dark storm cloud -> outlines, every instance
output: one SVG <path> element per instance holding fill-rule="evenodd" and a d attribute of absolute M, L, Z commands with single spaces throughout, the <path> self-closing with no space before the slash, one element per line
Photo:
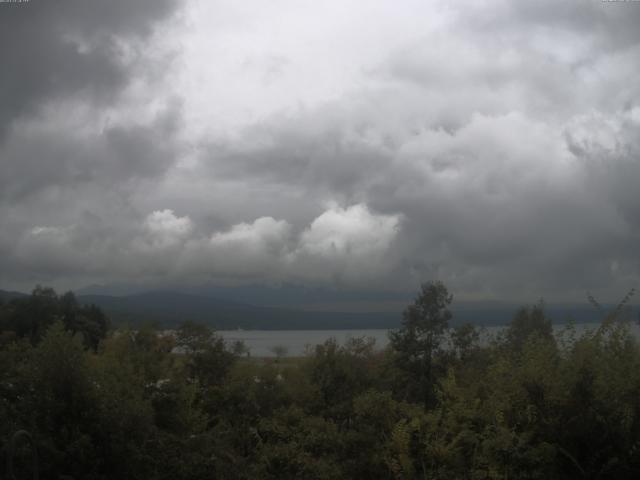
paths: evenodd
<path fill-rule="evenodd" d="M 491 7 L 460 6 L 452 27 L 396 49 L 370 73 L 383 87 L 353 93 L 320 108 L 267 119 L 230 141 L 212 145 L 202 159 L 203 167 L 220 176 L 277 185 L 282 189 L 302 189 L 308 193 L 307 202 L 329 197 L 348 203 L 362 202 L 383 213 L 403 215 L 402 232 L 394 243 L 396 268 L 386 272 L 395 284 L 438 276 L 463 291 L 499 295 L 582 295 L 587 288 L 620 292 L 640 278 L 640 259 L 636 250 L 640 220 L 640 197 L 636 193 L 640 178 L 640 84 L 632 80 L 640 65 L 638 23 L 640 9 L 609 8 L 599 2 L 546 2 L 528 6 L 507 2 Z"/>
<path fill-rule="evenodd" d="M 176 5 L 176 0 L 120 0 L 107 2 L 96 0 L 32 0 L 27 3 L 5 3 L 0 6 L 0 59 L 3 73 L 0 78 L 0 140 L 15 117 L 34 113 L 42 103 L 70 96 L 81 97 L 87 101 L 108 102 L 129 79 L 130 61 L 123 50 L 127 41 L 142 40 L 150 34 L 155 24 L 170 14 Z"/>
<path fill-rule="evenodd" d="M 350 118 L 349 112 L 339 109 L 326 108 L 289 118 L 282 118 L 269 123 L 252 126 L 244 131 L 241 139 L 203 146 L 201 162 L 211 173 L 233 179 L 291 185 L 300 185 L 309 190 L 332 193 L 336 195 L 344 194 L 354 199 L 349 193 L 361 189 L 362 182 L 369 183 L 375 179 L 377 172 L 388 167 L 392 160 L 389 149 L 385 149 L 375 138 L 372 144 L 367 139 L 368 121 L 359 114 L 359 118 Z"/>
<path fill-rule="evenodd" d="M 288 96 L 304 89 L 317 63 L 297 40 L 289 51 L 281 44 L 261 46 L 272 33 L 252 31 L 269 23 L 243 15 L 237 32 L 228 24 L 219 38 L 211 31 L 197 50 L 196 73 L 174 88 L 143 89 L 149 98 L 123 92 L 137 79 L 146 82 L 161 70 L 139 55 L 157 23 L 172 14 L 172 2 L 80 3 L 67 15 L 51 9 L 52 23 L 33 17 L 43 30 L 26 51 L 47 61 L 32 65 L 3 44 L 8 64 L 15 67 L 7 78 L 6 134 L 0 149 L 6 175 L 0 178 L 0 265 L 7 281 L 17 278 L 77 278 L 76 282 L 133 279 L 195 284 L 201 281 L 292 281 L 412 289 L 421 280 L 440 277 L 462 297 L 581 298 L 586 289 L 616 295 L 640 280 L 640 195 L 640 83 L 634 80 L 640 65 L 639 5 L 605 2 L 459 2 L 445 9 L 442 20 L 405 35 L 404 24 L 380 37 L 381 53 L 322 101 L 291 108 Z M 310 14 L 307 25 L 279 25 L 303 36 L 317 21 Z M 416 3 L 410 17 L 430 16 L 437 9 Z M 272 56 L 286 60 L 286 67 L 273 74 Z M 333 81 L 345 72 L 337 70 L 322 77 Z M 282 109 L 271 92 L 288 98 Z M 232 24 L 237 14 L 219 16 Z M 21 29 L 17 11 L 13 31 Z M 61 66 L 77 68 L 75 77 Z M 246 56 L 236 51 L 245 42 Z M 212 61 L 209 48 L 221 56 Z"/>
<path fill-rule="evenodd" d="M 163 59 L 148 48 L 156 30 L 175 13 L 180 2 L 172 0 L 135 0 L 119 1 L 68 0 L 54 1 L 33 0 L 21 4 L 0 3 L 0 248 L 0 266 L 3 282 L 19 279 L 44 280 L 71 274 L 79 269 L 93 270 L 97 261 L 103 266 L 111 262 L 101 252 L 117 255 L 119 244 L 124 245 L 134 236 L 139 222 L 128 198 L 139 186 L 139 182 L 158 177 L 173 163 L 180 144 L 176 139 L 181 113 L 181 103 L 170 96 L 156 95 L 153 109 L 145 96 L 127 90 L 136 82 L 152 97 L 154 92 L 147 76 L 157 76 L 157 62 Z"/>
<path fill-rule="evenodd" d="M 587 40 L 594 39 L 596 46 L 604 49 L 617 51 L 636 44 L 640 41 L 640 32 L 637 27 L 640 20 L 640 10 L 631 6 L 614 4 L 626 2 L 606 2 L 592 1 L 558 2 L 551 0 L 544 0 L 537 2 L 508 2 L 506 8 L 493 18 L 487 18 L 486 23 L 478 22 L 478 17 L 473 21 L 469 18 L 470 22 L 489 28 L 495 27 L 506 28 L 507 24 L 521 28 L 528 25 L 544 29 L 552 36 L 554 30 L 563 30 L 572 31 L 585 36 Z M 611 3 L 606 6 L 602 3 Z"/>
<path fill-rule="evenodd" d="M 176 148 L 173 137 L 177 130 L 180 113 L 180 102 L 171 101 L 150 116 L 135 110 L 128 114 L 118 113 L 131 101 L 119 98 L 131 83 L 153 67 L 154 59 L 145 57 L 144 42 L 152 36 L 154 28 L 174 12 L 178 2 L 170 0 L 151 1 L 145 0 L 100 2 L 75 0 L 49 1 L 36 0 L 26 3 L 0 5 L 0 58 L 3 73 L 0 78 L 0 157 L 2 168 L 0 179 L 0 199 L 12 204 L 49 187 L 74 188 L 80 183 L 95 182 L 112 185 L 142 177 L 152 177 L 161 173 L 173 162 Z"/>
<path fill-rule="evenodd" d="M 16 202 L 33 193 L 53 185 L 70 187 L 82 183 L 101 183 L 105 185 L 116 185 L 141 178 L 152 178 L 164 172 L 172 163 L 180 144 L 173 138 L 180 116 L 180 104 L 175 104 L 162 111 L 149 123 L 126 125 L 119 124 L 107 126 L 100 130 L 77 131 L 74 125 L 59 124 L 54 121 L 27 124 L 11 134 L 0 148 L 0 154 L 5 161 L 3 174 L 0 178 L 0 198 L 8 202 Z"/>

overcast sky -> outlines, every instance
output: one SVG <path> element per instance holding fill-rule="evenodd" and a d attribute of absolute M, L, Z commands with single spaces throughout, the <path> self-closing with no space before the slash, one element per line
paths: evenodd
<path fill-rule="evenodd" d="M 288 282 L 345 289 L 412 290 L 423 280 L 442 279 L 459 298 L 581 300 L 587 290 L 604 300 L 621 298 L 640 279 L 640 2 L 602 2 L 598 0 L 508 1 L 246 0 L 33 0 L 22 4 L 0 3 L 0 289 L 30 289 L 36 282 L 71 289 L 94 283 L 140 283 L 154 286 Z"/>

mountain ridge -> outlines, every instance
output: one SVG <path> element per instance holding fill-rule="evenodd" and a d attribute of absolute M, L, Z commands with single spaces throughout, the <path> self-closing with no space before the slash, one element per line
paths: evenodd
<path fill-rule="evenodd" d="M 304 304 L 288 306 L 274 306 L 256 305 L 227 298 L 220 298 L 170 290 L 150 290 L 122 296 L 90 294 L 80 294 L 76 297 L 81 304 L 93 304 L 101 308 L 115 325 L 136 325 L 150 323 L 169 328 L 187 320 L 208 324 L 216 329 L 297 330 L 396 328 L 400 326 L 403 307 L 390 311 L 368 311 L 364 312 L 340 311 L 304 310 Z M 451 308 L 453 315 L 451 324 L 472 323 L 479 326 L 507 325 L 521 305 L 511 302 L 488 300 L 488 301 L 454 302 Z M 585 304 L 545 304 L 546 313 L 554 323 L 562 324 L 571 318 L 580 323 L 595 323 L 601 320 L 599 312 L 585 302 Z M 24 293 L 0 290 L 0 299 L 7 301 L 28 296 Z M 637 312 L 639 308 L 631 306 Z"/>

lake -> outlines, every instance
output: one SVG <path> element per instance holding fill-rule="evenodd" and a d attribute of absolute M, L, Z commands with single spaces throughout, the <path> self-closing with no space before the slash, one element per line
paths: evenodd
<path fill-rule="evenodd" d="M 299 356 L 304 354 L 307 346 L 314 346 L 320 344 L 333 337 L 342 345 L 347 339 L 366 336 L 374 338 L 376 342 L 376 348 L 382 349 L 388 345 L 388 329 L 361 329 L 359 330 L 237 330 L 217 331 L 226 341 L 231 342 L 239 340 L 243 341 L 250 350 L 251 356 L 264 357 L 276 357 L 272 350 L 275 346 L 284 346 L 287 351 L 286 356 Z M 482 338 L 485 342 L 505 328 L 504 326 L 482 327 Z M 598 324 L 589 323 L 575 325 L 577 333 L 597 328 Z M 634 334 L 640 338 L 640 328 L 634 323 L 631 327 Z M 554 325 L 554 329 L 558 334 L 564 329 L 566 325 Z"/>

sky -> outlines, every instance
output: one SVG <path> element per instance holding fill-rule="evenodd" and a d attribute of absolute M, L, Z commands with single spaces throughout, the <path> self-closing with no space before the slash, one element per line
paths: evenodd
<path fill-rule="evenodd" d="M 442 280 L 459 299 L 583 300 L 587 291 L 606 302 L 621 298 L 640 277 L 640 2 L 603 2 L 599 0 L 509 1 L 249 0 L 31 0 L 26 3 L 0 3 L 0 288 L 28 290 L 38 283 L 65 289 L 94 284 L 129 283 L 151 288 L 200 285 L 291 284 L 345 290 L 408 291 L 429 280 Z"/>

